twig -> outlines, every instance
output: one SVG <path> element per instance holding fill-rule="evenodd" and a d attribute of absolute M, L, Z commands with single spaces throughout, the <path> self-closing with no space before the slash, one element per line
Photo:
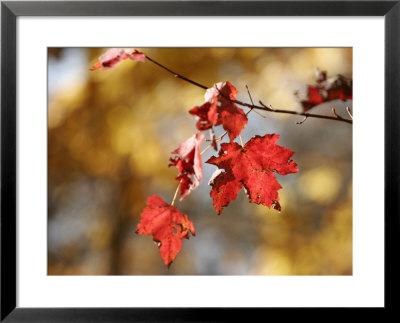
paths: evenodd
<path fill-rule="evenodd" d="M 306 115 L 303 120 L 299 122 L 297 122 L 295 123 L 299 125 L 302 124 L 306 121 L 308 117 Z"/>
<path fill-rule="evenodd" d="M 346 110 L 348 113 L 348 114 L 353 121 L 353 116 L 349 107 L 347 105 Z"/>
<path fill-rule="evenodd" d="M 341 119 L 341 118 L 336 112 L 335 108 L 333 107 L 331 108 L 333 113 L 337 118 Z"/>
<path fill-rule="evenodd" d="M 329 120 L 333 120 L 345 122 L 351 124 L 352 124 L 352 120 L 346 119 L 340 117 L 340 118 L 329 116 L 316 114 L 312 114 L 303 112 L 300 112 L 289 110 L 273 109 L 272 107 L 268 107 L 260 101 L 258 102 L 265 108 L 263 109 L 270 112 L 283 113 L 297 115 L 303 116 L 309 118 L 309 117 L 325 119 Z"/>
<path fill-rule="evenodd" d="M 335 115 L 337 119 L 342 120 L 346 120 L 344 118 L 337 114 L 337 113 L 334 107 L 332 107 L 332 111 L 334 115 Z"/>
<path fill-rule="evenodd" d="M 187 78 L 186 77 L 171 70 L 165 66 L 146 55 L 146 59 L 160 67 L 165 70 L 174 75 L 174 76 L 190 83 L 206 90 L 208 89 L 208 87 L 192 80 Z"/>
<path fill-rule="evenodd" d="M 253 106 L 248 112 L 247 110 L 246 117 L 252 110 L 253 112 L 254 106 L 254 104 L 251 94 L 247 85 L 245 85 L 246 88 L 251 102 Z M 267 117 L 263 115 L 257 111 L 255 111 L 257 114 L 263 118 L 265 118 Z"/>

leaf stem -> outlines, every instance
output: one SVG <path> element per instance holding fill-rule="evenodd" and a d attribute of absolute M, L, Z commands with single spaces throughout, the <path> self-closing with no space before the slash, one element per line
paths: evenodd
<path fill-rule="evenodd" d="M 244 146 L 242 138 L 240 134 L 239 135 L 239 136 L 242 148 L 244 148 Z"/>
<path fill-rule="evenodd" d="M 176 189 L 173 199 L 171 203 L 171 206 L 173 206 L 175 202 L 176 198 L 177 197 L 180 185 L 180 181 Z"/>

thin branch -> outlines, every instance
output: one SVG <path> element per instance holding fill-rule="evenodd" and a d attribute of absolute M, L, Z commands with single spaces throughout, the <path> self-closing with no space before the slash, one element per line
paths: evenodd
<path fill-rule="evenodd" d="M 335 115 L 337 119 L 342 120 L 348 120 L 346 119 L 345 119 L 336 113 L 336 111 L 334 107 L 332 107 L 332 111 L 334 115 Z"/>
<path fill-rule="evenodd" d="M 272 106 L 268 107 L 260 101 L 258 102 L 263 106 L 266 111 L 279 113 L 283 113 L 296 115 L 303 116 L 309 118 L 309 117 L 325 119 L 330 120 L 341 121 L 347 123 L 352 124 L 352 120 L 346 119 L 339 117 L 339 118 L 335 116 L 334 117 L 330 116 L 316 114 L 312 114 L 303 112 L 299 112 L 290 110 L 272 109 Z"/>
<path fill-rule="evenodd" d="M 237 104 L 243 106 L 250 108 L 251 110 L 256 109 L 275 113 L 279 113 L 297 115 L 309 118 L 317 118 L 331 120 L 339 121 L 347 123 L 352 124 L 352 119 L 347 119 L 340 117 L 335 117 L 323 115 L 314 114 L 303 112 L 299 112 L 291 110 L 274 109 L 265 105 L 260 101 L 261 106 L 256 105 L 252 103 L 252 104 L 247 103 L 237 100 L 233 100 L 226 96 L 221 93 L 219 93 L 227 99 L 232 102 Z M 194 81 L 180 74 L 175 72 L 158 62 L 146 55 L 146 59 L 158 66 L 170 73 L 174 75 L 174 76 L 194 85 L 203 89 L 207 90 L 209 87 Z"/>
<path fill-rule="evenodd" d="M 330 108 L 332 109 L 332 113 L 337 117 L 335 118 L 341 119 L 341 118 L 336 112 L 335 108 L 334 107 Z"/>
<path fill-rule="evenodd" d="M 254 105 L 254 104 L 251 94 L 247 85 L 244 86 L 246 87 L 250 100 L 253 105 Z"/>
<path fill-rule="evenodd" d="M 299 122 L 297 122 L 295 123 L 299 125 L 302 124 L 306 121 L 308 117 L 306 115 L 303 120 Z"/>
<path fill-rule="evenodd" d="M 353 120 L 353 116 L 349 107 L 347 105 L 346 110 L 351 119 Z"/>
<path fill-rule="evenodd" d="M 146 55 L 146 59 L 160 67 L 165 70 L 172 74 L 176 77 L 181 79 L 206 90 L 208 89 L 208 87 L 192 80 L 185 77 L 171 70 L 165 66 Z"/>
<path fill-rule="evenodd" d="M 247 85 L 244 87 L 246 87 L 250 100 L 253 106 L 254 106 L 254 104 L 251 94 Z M 260 116 L 263 118 L 265 118 L 267 117 L 263 115 L 257 111 L 254 111 L 255 112 Z M 251 110 L 247 111 L 246 116 L 252 111 L 253 111 L 253 109 L 255 108 L 251 108 L 249 109 Z"/>

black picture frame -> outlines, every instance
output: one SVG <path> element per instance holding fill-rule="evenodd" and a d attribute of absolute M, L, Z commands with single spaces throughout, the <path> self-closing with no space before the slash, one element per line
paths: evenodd
<path fill-rule="evenodd" d="M 1 322 L 77 322 L 184 321 L 237 321 L 243 315 L 249 318 L 263 317 L 267 320 L 265 310 L 276 310 L 283 314 L 283 309 L 205 308 L 24 308 L 16 307 L 17 294 L 16 289 L 16 222 L 17 190 L 16 147 L 16 80 L 16 19 L 20 16 L 384 16 L 385 22 L 385 189 L 385 231 L 385 308 L 377 310 L 378 315 L 382 315 L 382 310 L 395 310 L 397 306 L 396 295 L 400 286 L 397 270 L 396 261 L 399 254 L 399 233 L 400 229 L 399 210 L 399 164 L 400 160 L 399 133 L 400 117 L 400 0 L 394 1 L 120 1 L 79 2 L 69 2 L 45 1 L 41 2 L 5 1 L 1 3 L 1 318 Z M 331 314 L 333 309 L 327 309 Z"/>

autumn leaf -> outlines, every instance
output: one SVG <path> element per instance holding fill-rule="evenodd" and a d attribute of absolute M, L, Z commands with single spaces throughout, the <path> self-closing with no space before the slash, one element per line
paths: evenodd
<path fill-rule="evenodd" d="M 345 77 L 341 75 L 337 75 L 329 78 L 327 78 L 327 72 L 316 69 L 315 77 L 317 84 L 307 86 L 307 95 L 306 99 L 300 101 L 305 112 L 316 106 L 322 103 L 338 99 L 344 101 L 348 100 L 352 100 L 352 80 Z"/>
<path fill-rule="evenodd" d="M 214 87 L 207 89 L 205 95 L 205 103 L 200 106 L 196 106 L 189 111 L 190 114 L 198 116 L 198 120 L 196 125 L 199 130 L 205 130 L 210 128 L 215 125 L 215 126 L 222 125 L 223 127 L 228 133 L 231 143 L 238 136 L 247 124 L 247 118 L 243 110 L 237 107 L 237 105 L 232 101 L 236 99 L 237 89 L 228 81 L 226 82 L 220 82 L 215 84 Z"/>
<path fill-rule="evenodd" d="M 202 183 L 203 175 L 200 146 L 204 138 L 203 133 L 199 132 L 180 144 L 178 148 L 171 153 L 178 155 L 173 158 L 170 158 L 170 162 L 169 166 L 175 166 L 178 170 L 178 175 L 176 178 L 180 183 L 180 200 L 181 200 Z"/>
<path fill-rule="evenodd" d="M 158 243 L 161 257 L 164 261 L 165 264 L 168 268 L 172 262 L 180 251 L 181 251 L 183 238 L 190 239 L 189 232 L 194 236 L 195 234 L 195 230 L 192 222 L 188 220 L 187 215 L 182 213 L 174 206 L 167 204 L 157 195 L 148 197 L 146 206 L 141 214 L 141 220 L 137 227 L 136 234 L 153 235 L 153 240 Z"/>
<path fill-rule="evenodd" d="M 111 69 L 124 60 L 129 59 L 137 61 L 144 62 L 145 60 L 145 54 L 142 53 L 133 48 L 124 49 L 122 48 L 111 48 L 99 57 L 99 61 L 89 70 L 94 71 L 102 68 L 105 70 Z"/>
<path fill-rule="evenodd" d="M 189 111 L 190 114 L 198 116 L 198 120 L 196 124 L 197 129 L 201 130 L 205 130 L 209 129 L 214 125 L 219 125 L 218 120 L 218 114 L 217 99 L 215 98 L 210 102 L 206 102 L 202 105 L 200 106 L 196 106 L 190 110 Z"/>
<path fill-rule="evenodd" d="M 276 178 L 275 173 L 282 175 L 286 175 L 290 173 L 295 173 L 298 171 L 296 163 L 290 159 L 295 153 L 286 148 L 275 144 L 279 138 L 278 134 L 267 135 L 263 136 L 255 136 L 249 141 L 243 147 L 236 143 L 227 143 L 221 144 L 221 148 L 218 157 L 212 157 L 206 162 L 215 165 L 221 170 L 225 170 L 211 180 L 212 189 L 210 195 L 213 199 L 213 203 L 218 215 L 222 212 L 223 207 L 227 206 L 229 202 L 235 199 L 240 189 L 244 187 L 250 201 L 254 203 L 260 204 L 280 210 L 278 190 L 282 188 Z"/>

